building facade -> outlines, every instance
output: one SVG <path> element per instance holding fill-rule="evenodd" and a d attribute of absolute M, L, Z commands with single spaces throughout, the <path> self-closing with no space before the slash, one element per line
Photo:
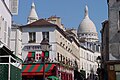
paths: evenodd
<path fill-rule="evenodd" d="M 3 1 L 1 0 L 0 3 L 1 4 L 0 7 L 1 12 L 0 13 L 0 41 L 4 43 L 6 46 L 10 48 L 10 31 L 11 27 L 12 15 L 10 11 L 9 5 L 10 7 L 9 1 L 5 0 Z M 4 33 L 3 34 L 3 32 L 4 32 Z"/>
<path fill-rule="evenodd" d="M 36 19 L 36 21 L 33 21 L 32 23 L 29 23 L 20 27 L 20 28 L 22 32 L 22 58 L 24 62 L 22 69 L 22 73 L 23 79 L 27 79 L 32 78 L 37 79 L 35 78 L 42 79 L 43 77 L 43 72 L 42 67 L 39 71 L 39 67 L 36 66 L 40 66 L 43 67 L 43 63 L 42 56 L 43 58 L 43 53 L 40 46 L 41 41 L 45 38 L 47 38 L 52 50 L 47 52 L 49 53 L 48 54 L 45 63 L 46 63 L 45 66 L 46 67 L 45 70 L 46 71 L 45 73 L 46 77 L 53 75 L 57 76 L 58 77 L 63 80 L 73 80 L 74 78 L 74 69 L 79 69 L 80 57 L 78 56 L 80 56 L 78 52 L 79 52 L 79 43 L 76 37 L 77 36 L 72 36 L 75 34 L 70 30 L 66 30 L 62 28 L 64 28 L 62 24 L 61 25 L 61 21 L 60 17 L 52 16 L 47 19 L 41 19 L 37 20 L 36 18 L 36 15 L 34 15 L 36 13 L 30 12 L 30 16 L 33 15 L 32 18 L 28 17 L 29 20 L 27 21 L 31 22 L 31 18 L 32 19 Z M 32 3 L 32 7 L 31 6 L 32 11 L 36 12 L 35 9 L 35 5 L 33 5 L 35 3 Z M 33 11 L 33 6 L 34 6 L 34 10 Z"/>
<path fill-rule="evenodd" d="M 10 47 L 13 52 L 14 50 L 14 54 L 21 59 L 22 59 L 22 42 L 21 35 L 22 33 L 19 27 L 20 26 L 22 25 L 18 24 L 17 24 L 13 22 L 12 24 L 11 31 L 10 44 L 12 45 Z"/>
<path fill-rule="evenodd" d="M 102 58 L 103 62 L 102 66 L 104 69 L 103 68 L 103 73 L 106 73 L 103 75 L 106 80 L 119 80 L 120 76 L 120 72 L 119 74 L 120 68 L 119 70 L 120 65 L 119 61 L 120 59 L 119 50 L 120 52 L 119 45 L 120 40 L 119 38 L 119 34 L 120 18 L 120 1 L 118 0 L 107 0 L 108 6 L 108 22 L 104 22 L 103 24 L 102 37 Z M 105 76 L 106 74 L 106 78 Z M 105 69 L 106 68 L 108 69 Z"/>
<path fill-rule="evenodd" d="M 109 61 L 109 25 L 108 20 L 105 20 L 102 24 L 101 35 L 102 39 L 100 40 L 102 41 L 101 46 L 101 55 L 102 61 L 101 62 L 101 66 L 102 70 L 101 68 L 101 74 L 100 72 L 101 76 L 101 80 L 106 79 L 104 80 L 108 80 L 107 70 L 107 66 L 106 62 Z"/>
<path fill-rule="evenodd" d="M 1 70 L 0 76 L 1 74 L 0 79 L 3 80 L 11 80 L 15 79 L 17 80 L 21 80 L 21 72 L 20 74 L 21 70 L 20 72 L 21 68 L 21 59 L 18 58 L 16 54 L 15 56 L 15 52 L 12 50 L 11 45 L 11 29 L 12 21 L 12 17 L 18 8 L 18 0 L 0 0 L 0 72 Z M 13 4 L 14 2 L 14 6 Z M 17 76 L 14 76 L 15 75 Z"/>
<path fill-rule="evenodd" d="M 98 65 L 96 61 L 96 59 L 99 55 L 100 57 L 100 43 L 98 39 L 98 33 L 97 33 L 95 25 L 89 17 L 88 11 L 88 7 L 86 5 L 85 10 L 85 14 L 83 15 L 85 15 L 78 28 L 77 33 L 80 46 L 79 50 L 80 58 L 80 70 L 84 70 L 85 72 L 85 77 L 93 80 L 94 78 L 95 80 L 96 74 L 96 70 L 97 72 Z"/>

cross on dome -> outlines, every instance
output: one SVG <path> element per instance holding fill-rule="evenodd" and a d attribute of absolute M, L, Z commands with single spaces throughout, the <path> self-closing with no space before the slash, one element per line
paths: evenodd
<path fill-rule="evenodd" d="M 88 8 L 86 4 L 85 9 L 85 17 L 89 17 L 88 14 Z"/>

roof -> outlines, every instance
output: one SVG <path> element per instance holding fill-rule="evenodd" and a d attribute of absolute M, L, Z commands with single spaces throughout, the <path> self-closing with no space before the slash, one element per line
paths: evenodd
<path fill-rule="evenodd" d="M 32 23 L 26 25 L 20 26 L 21 28 L 26 27 L 32 27 L 30 28 L 35 27 L 46 27 L 44 26 L 49 27 L 54 27 L 66 38 L 71 42 L 71 41 L 70 37 L 67 36 L 68 34 L 60 28 L 58 28 L 60 27 L 55 24 L 51 23 L 44 19 L 40 19 Z M 77 45 L 79 44 L 75 41 L 77 44 Z M 75 40 L 75 39 L 74 38 L 74 40 Z"/>
<path fill-rule="evenodd" d="M 22 64 L 22 75 L 40 75 L 41 74 L 42 76 L 43 70 L 44 65 L 42 63 L 36 64 L 38 63 L 35 63 L 31 64 Z M 53 72 L 51 72 L 55 70 L 55 68 L 56 64 L 47 63 L 46 65 L 45 63 L 45 70 L 46 74 L 51 75 L 52 75 Z"/>
<path fill-rule="evenodd" d="M 78 33 L 97 33 L 95 25 L 91 20 L 89 17 L 88 12 L 88 7 L 86 5 L 85 12 L 85 16 L 81 23 L 80 24 L 78 28 Z"/>
<path fill-rule="evenodd" d="M 58 26 L 56 25 L 51 23 L 44 19 L 40 19 L 32 23 L 25 25 L 19 27 L 27 27 L 40 26 L 38 27 L 45 26 Z"/>

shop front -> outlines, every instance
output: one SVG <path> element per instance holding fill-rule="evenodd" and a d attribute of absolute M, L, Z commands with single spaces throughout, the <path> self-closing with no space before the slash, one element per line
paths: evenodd
<path fill-rule="evenodd" d="M 107 64 L 107 70 L 108 80 L 120 80 L 120 61 L 118 60 L 114 61 L 108 61 Z"/>
<path fill-rule="evenodd" d="M 73 68 L 67 67 L 69 66 L 65 67 L 67 66 L 62 66 L 60 65 L 58 69 L 58 73 L 61 80 L 74 80 L 74 72 Z"/>
<path fill-rule="evenodd" d="M 28 79 L 37 80 L 42 80 L 43 78 L 44 69 L 42 68 L 44 67 L 43 64 L 44 63 L 34 63 L 30 64 L 23 64 L 22 67 L 22 79 L 24 80 Z M 57 65 L 58 64 L 50 63 L 46 63 L 45 66 L 45 77 L 52 76 L 57 76 L 58 75 L 57 72 L 57 67 L 56 69 Z"/>

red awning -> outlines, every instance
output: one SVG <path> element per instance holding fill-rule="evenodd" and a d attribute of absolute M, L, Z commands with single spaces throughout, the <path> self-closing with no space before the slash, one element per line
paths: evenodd
<path fill-rule="evenodd" d="M 22 75 L 42 75 L 43 73 L 43 64 L 26 64 L 22 65 Z M 53 69 L 55 65 L 56 64 L 45 64 L 45 71 L 46 75 L 50 75 L 52 70 L 53 70 Z"/>

